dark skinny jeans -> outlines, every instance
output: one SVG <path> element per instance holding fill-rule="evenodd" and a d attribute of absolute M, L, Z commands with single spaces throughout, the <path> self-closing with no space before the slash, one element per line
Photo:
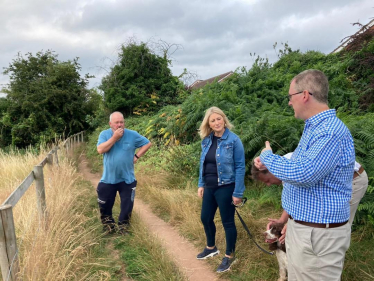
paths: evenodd
<path fill-rule="evenodd" d="M 225 231 L 226 237 L 226 254 L 231 255 L 235 250 L 235 246 L 237 238 L 237 232 L 234 219 L 235 213 L 235 208 L 232 204 L 232 195 L 236 184 L 228 184 L 230 185 L 219 186 L 212 188 L 204 188 L 203 200 L 202 207 L 201 216 L 201 220 L 203 224 L 207 239 L 207 246 L 211 247 L 215 246 L 216 227 L 214 221 L 214 217 L 218 206 L 220 212 L 222 223 Z"/>

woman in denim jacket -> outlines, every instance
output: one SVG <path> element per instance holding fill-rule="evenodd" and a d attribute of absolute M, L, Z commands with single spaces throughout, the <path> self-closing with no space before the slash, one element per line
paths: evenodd
<path fill-rule="evenodd" d="M 205 116 L 201 125 L 199 134 L 202 139 L 202 151 L 200 161 L 198 197 L 203 198 L 201 216 L 201 220 L 203 224 L 207 240 L 207 246 L 202 252 L 197 255 L 197 259 L 205 259 L 216 255 L 220 252 L 215 245 L 215 240 L 216 228 L 214 222 L 214 217 L 218 206 L 222 221 L 226 236 L 226 249 L 225 256 L 216 272 L 224 272 L 230 269 L 231 265 L 235 260 L 234 254 L 237 235 L 234 217 L 235 213 L 235 205 L 241 203 L 245 188 L 244 184 L 245 168 L 245 164 L 244 149 L 240 138 L 229 130 L 233 127 L 222 110 L 216 107 L 211 107 L 206 112 Z"/>

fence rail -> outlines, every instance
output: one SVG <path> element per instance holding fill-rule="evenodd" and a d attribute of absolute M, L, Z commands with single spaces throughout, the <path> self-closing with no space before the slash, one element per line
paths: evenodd
<path fill-rule="evenodd" d="M 17 274 L 19 271 L 19 265 L 17 244 L 13 214 L 13 208 L 33 183 L 35 180 L 36 186 L 37 202 L 37 206 L 40 219 L 45 220 L 46 216 L 46 204 L 43 169 L 45 165 L 51 166 L 54 164 L 58 166 L 58 152 L 59 146 L 55 146 L 38 165 L 34 166 L 33 170 L 13 192 L 9 196 L 0 206 L 0 265 L 3 281 L 12 281 L 17 280 Z M 60 146 L 68 151 L 73 149 L 75 143 L 83 142 L 84 132 L 80 132 L 67 138 Z"/>

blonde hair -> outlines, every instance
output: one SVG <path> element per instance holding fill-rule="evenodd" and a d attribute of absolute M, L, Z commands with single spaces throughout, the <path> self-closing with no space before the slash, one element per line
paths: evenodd
<path fill-rule="evenodd" d="M 208 109 L 207 109 L 203 120 L 200 126 L 199 131 L 200 138 L 203 139 L 209 135 L 209 134 L 214 131 L 210 128 L 209 124 L 209 120 L 210 116 L 214 113 L 221 115 L 223 118 L 225 125 L 226 128 L 231 129 L 234 127 L 230 122 L 225 114 L 220 108 L 216 107 L 212 107 Z"/>

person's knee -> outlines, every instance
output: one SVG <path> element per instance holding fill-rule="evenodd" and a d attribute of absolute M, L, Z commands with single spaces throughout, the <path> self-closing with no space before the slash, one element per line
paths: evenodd
<path fill-rule="evenodd" d="M 201 215 L 200 219 L 203 225 L 204 223 L 204 225 L 207 224 L 208 221 L 206 217 L 207 216 Z"/>
<path fill-rule="evenodd" d="M 235 229 L 236 231 L 236 226 L 234 221 L 229 221 L 225 222 L 222 222 L 223 226 L 225 230 Z"/>
<path fill-rule="evenodd" d="M 205 214 L 201 214 L 201 218 L 200 216 L 201 221 L 203 224 L 204 225 L 209 225 L 213 223 L 214 223 L 214 219 L 210 216 Z"/>

